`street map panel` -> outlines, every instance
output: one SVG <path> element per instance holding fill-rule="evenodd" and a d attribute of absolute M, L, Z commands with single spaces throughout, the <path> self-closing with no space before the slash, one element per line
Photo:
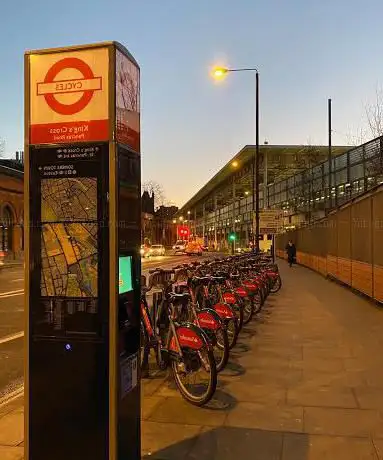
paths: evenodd
<path fill-rule="evenodd" d="M 98 279 L 97 273 L 98 263 L 97 223 L 53 223 L 42 225 L 41 253 L 42 263 L 41 296 L 89 297 L 97 297 L 98 291 L 97 287 Z"/>
<path fill-rule="evenodd" d="M 97 178 L 85 178 L 77 177 L 75 178 L 47 179 L 41 179 L 41 222 L 88 221 L 97 220 Z"/>

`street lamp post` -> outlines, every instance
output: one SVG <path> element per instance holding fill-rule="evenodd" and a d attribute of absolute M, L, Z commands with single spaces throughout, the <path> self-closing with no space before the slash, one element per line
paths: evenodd
<path fill-rule="evenodd" d="M 214 77 L 218 79 L 223 78 L 228 72 L 255 72 L 256 76 L 256 124 L 255 128 L 256 134 L 256 148 L 252 160 L 252 203 L 253 219 L 252 223 L 253 233 L 253 246 L 258 254 L 259 252 L 260 216 L 259 195 L 260 164 L 259 145 L 259 73 L 257 68 L 242 68 L 232 69 L 221 67 L 216 67 L 213 73 Z M 255 218 L 255 233 L 254 230 L 254 216 Z"/>

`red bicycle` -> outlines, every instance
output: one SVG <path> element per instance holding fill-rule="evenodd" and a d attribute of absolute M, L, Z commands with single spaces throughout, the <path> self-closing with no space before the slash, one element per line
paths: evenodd
<path fill-rule="evenodd" d="M 195 405 L 201 406 L 207 403 L 215 393 L 217 382 L 217 371 L 211 343 L 202 329 L 194 324 L 187 322 L 180 323 L 177 318 L 177 310 L 189 301 L 189 295 L 172 293 L 171 288 L 173 270 L 156 269 L 150 272 L 148 287 L 144 276 L 141 281 L 141 365 L 144 371 L 147 367 L 150 351 L 154 351 L 157 364 L 161 370 L 171 368 L 176 385 L 182 396 L 189 402 Z M 145 295 L 155 286 L 160 289 L 161 296 L 158 304 L 154 305 L 152 315 Z"/>

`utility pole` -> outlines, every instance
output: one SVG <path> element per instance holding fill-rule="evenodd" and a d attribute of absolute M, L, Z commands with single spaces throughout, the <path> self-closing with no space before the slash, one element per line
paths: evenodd
<path fill-rule="evenodd" d="M 259 172 L 260 166 L 259 143 L 259 73 L 257 70 L 256 75 L 256 143 L 255 168 L 254 174 L 255 176 L 254 180 L 255 186 L 255 225 L 255 245 L 252 247 L 255 247 L 257 253 L 259 253 L 259 245 L 260 223 L 260 217 L 259 194 L 259 182 L 260 176 Z M 253 209 L 254 207 L 254 189 L 253 191 Z"/>
<path fill-rule="evenodd" d="M 328 162 L 329 178 L 328 182 L 329 182 L 329 207 L 331 210 L 332 206 L 332 103 L 331 99 L 328 99 Z"/>

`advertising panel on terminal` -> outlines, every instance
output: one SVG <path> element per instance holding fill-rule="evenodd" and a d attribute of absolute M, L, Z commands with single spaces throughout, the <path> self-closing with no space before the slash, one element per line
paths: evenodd
<path fill-rule="evenodd" d="M 58 52 L 43 54 L 33 54 L 29 55 L 30 69 L 30 144 L 70 143 L 77 142 L 102 141 L 108 140 L 109 135 L 108 104 L 108 79 L 109 51 L 107 47 L 70 51 Z"/>
<path fill-rule="evenodd" d="M 116 52 L 116 137 L 117 141 L 129 147 L 136 152 L 140 153 L 140 70 L 130 59 L 117 49 Z"/>

